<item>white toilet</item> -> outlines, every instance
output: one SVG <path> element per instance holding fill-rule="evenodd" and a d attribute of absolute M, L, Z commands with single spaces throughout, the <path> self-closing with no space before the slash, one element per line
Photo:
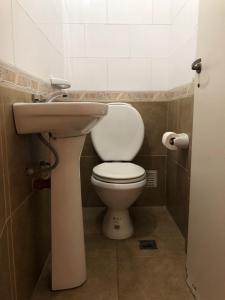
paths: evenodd
<path fill-rule="evenodd" d="M 98 155 L 105 162 L 94 167 L 91 180 L 99 197 L 108 208 L 103 220 L 103 233 L 108 237 L 112 239 L 125 239 L 129 237 L 133 234 L 133 226 L 128 209 L 136 200 L 142 191 L 146 183 L 145 175 L 145 170 L 141 167 L 131 162 L 137 154 L 142 145 L 144 137 L 144 126 L 143 121 L 138 111 L 129 104 L 123 103 L 110 103 L 108 113 L 91 132 L 91 136 L 94 147 Z"/>

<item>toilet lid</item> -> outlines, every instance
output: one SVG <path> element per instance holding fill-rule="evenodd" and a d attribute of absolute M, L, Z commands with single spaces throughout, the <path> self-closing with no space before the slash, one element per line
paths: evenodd
<path fill-rule="evenodd" d="M 109 163 L 103 163 L 98 165 L 93 168 L 93 175 L 95 175 L 103 179 L 124 180 L 130 180 L 136 178 L 145 177 L 145 169 L 137 165 L 132 163 L 120 162 L 111 162 Z"/>

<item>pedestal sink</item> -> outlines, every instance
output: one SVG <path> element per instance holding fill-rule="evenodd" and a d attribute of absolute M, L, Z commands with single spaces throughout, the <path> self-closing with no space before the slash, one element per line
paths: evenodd
<path fill-rule="evenodd" d="M 86 269 L 84 239 L 81 196 L 80 179 L 80 156 L 85 140 L 85 136 L 98 122 L 107 112 L 107 105 L 99 103 L 56 102 L 50 103 L 15 103 L 13 107 L 16 129 L 19 134 L 51 133 L 50 142 L 57 152 L 59 156 L 59 165 L 52 171 L 51 178 L 51 221 L 52 243 L 52 290 L 56 290 L 73 288 L 81 285 L 86 279 Z"/>

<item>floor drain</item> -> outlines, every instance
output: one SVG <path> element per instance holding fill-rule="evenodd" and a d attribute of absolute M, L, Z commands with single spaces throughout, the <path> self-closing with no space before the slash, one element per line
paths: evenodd
<path fill-rule="evenodd" d="M 139 240 L 139 248 L 142 250 L 146 249 L 153 250 L 158 249 L 157 245 L 155 240 Z"/>

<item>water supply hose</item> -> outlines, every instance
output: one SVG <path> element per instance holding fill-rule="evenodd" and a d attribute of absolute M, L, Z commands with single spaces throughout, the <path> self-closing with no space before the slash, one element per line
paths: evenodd
<path fill-rule="evenodd" d="M 45 139 L 41 133 L 37 134 L 36 134 L 38 138 L 41 142 L 44 145 L 48 148 L 53 155 L 54 157 L 54 163 L 51 165 L 45 168 L 40 169 L 36 171 L 32 168 L 27 169 L 27 174 L 31 176 L 35 176 L 44 172 L 50 172 L 56 168 L 59 163 L 59 157 L 57 152 L 51 144 Z"/>

